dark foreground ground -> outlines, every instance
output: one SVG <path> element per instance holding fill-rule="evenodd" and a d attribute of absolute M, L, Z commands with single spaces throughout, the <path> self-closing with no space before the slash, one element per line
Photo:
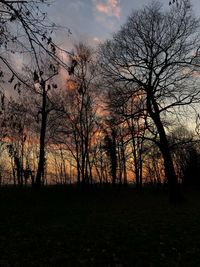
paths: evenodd
<path fill-rule="evenodd" d="M 176 205 L 168 204 L 167 193 L 149 189 L 139 193 L 132 189 L 119 191 L 106 190 L 91 192 L 73 192 L 63 188 L 45 188 L 40 190 L 7 188 L 1 188 L 0 193 L 0 266 L 18 266 L 22 267 L 41 266 L 66 266 L 73 267 L 77 266 L 130 267 L 181 266 L 196 267 L 200 266 L 200 191 L 194 190 L 185 193 L 188 202 Z"/>

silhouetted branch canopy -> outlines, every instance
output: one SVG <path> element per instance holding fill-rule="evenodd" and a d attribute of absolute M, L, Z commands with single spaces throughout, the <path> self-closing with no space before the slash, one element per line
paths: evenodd
<path fill-rule="evenodd" d="M 48 18 L 47 14 L 44 10 L 51 3 L 47 0 L 12 1 L 0 0 L 0 61 L 16 76 L 24 82 L 24 78 L 20 76 L 15 65 L 19 58 L 24 59 L 27 64 L 31 63 L 36 68 L 38 73 L 40 73 L 41 67 L 41 60 L 43 57 L 48 55 L 51 60 L 54 60 L 64 67 L 68 67 L 65 61 L 60 56 L 61 51 L 52 38 L 52 33 L 61 28 L 60 27 L 51 22 Z M 69 52 L 62 50 L 64 54 Z"/>
<path fill-rule="evenodd" d="M 200 94 L 198 89 L 199 81 L 199 65 L 200 23 L 189 8 L 184 5 L 179 8 L 175 6 L 172 10 L 164 11 L 159 3 L 154 2 L 138 11 L 134 11 L 125 24 L 122 26 L 120 31 L 113 35 L 112 39 L 105 42 L 100 48 L 100 55 L 101 71 L 107 86 L 113 94 L 117 88 L 119 97 L 123 96 L 123 91 L 127 96 L 127 87 L 129 91 L 132 95 L 144 94 L 142 98 L 144 101 L 145 95 L 155 99 L 160 104 L 160 110 L 166 110 L 177 105 L 188 104 L 199 101 Z M 121 95 L 119 92 L 121 87 Z"/>

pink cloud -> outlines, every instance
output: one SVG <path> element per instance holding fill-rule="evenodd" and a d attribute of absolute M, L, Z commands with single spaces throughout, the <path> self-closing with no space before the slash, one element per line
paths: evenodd
<path fill-rule="evenodd" d="M 119 0 L 107 0 L 107 2 L 106 3 L 102 3 L 100 2 L 96 3 L 96 8 L 98 12 L 106 14 L 108 16 L 114 16 L 119 18 L 121 13 L 121 9 L 119 4 Z"/>

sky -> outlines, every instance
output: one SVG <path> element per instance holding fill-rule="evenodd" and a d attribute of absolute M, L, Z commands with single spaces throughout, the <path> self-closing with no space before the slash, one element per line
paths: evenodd
<path fill-rule="evenodd" d="M 57 24 L 68 27 L 72 33 L 70 36 L 67 36 L 67 31 L 63 33 L 59 38 L 60 44 L 66 46 L 66 44 L 61 44 L 67 40 L 67 45 L 69 48 L 73 44 L 79 41 L 83 41 L 89 44 L 94 44 L 109 38 L 112 34 L 120 29 L 120 26 L 124 24 L 128 16 L 134 10 L 141 8 L 152 0 L 54 0 L 48 10 L 49 18 Z M 200 0 L 190 0 L 193 7 L 197 16 L 200 16 Z M 163 5 L 163 7 L 169 9 L 169 0 L 159 0 Z"/>
<path fill-rule="evenodd" d="M 113 33 L 118 31 L 122 25 L 126 22 L 127 18 L 131 13 L 133 11 L 141 8 L 151 2 L 151 0 L 53 0 L 52 4 L 47 11 L 50 18 L 55 23 L 69 28 L 72 34 L 68 36 L 68 30 L 64 31 L 61 35 L 57 35 L 59 40 L 58 45 L 70 51 L 74 47 L 72 46 L 80 41 L 82 41 L 87 44 L 94 45 L 107 39 L 111 37 Z M 190 2 L 196 15 L 200 17 L 200 0 L 190 0 Z M 173 8 L 173 6 L 169 7 L 169 0 L 159 0 L 165 9 Z M 62 76 L 65 77 L 65 73 L 62 73 Z"/>

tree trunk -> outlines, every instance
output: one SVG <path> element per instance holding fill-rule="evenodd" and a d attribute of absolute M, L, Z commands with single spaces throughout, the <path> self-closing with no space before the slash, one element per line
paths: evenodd
<path fill-rule="evenodd" d="M 132 133 L 132 148 L 133 152 L 134 166 L 135 178 L 136 184 L 136 188 L 139 189 L 140 189 L 140 177 L 139 173 L 138 158 L 137 151 L 137 147 L 136 143 L 135 138 Z"/>
<path fill-rule="evenodd" d="M 121 161 L 122 159 L 123 177 L 123 184 L 126 185 L 127 185 L 127 177 L 126 162 L 125 147 L 123 138 L 122 137 L 121 146 L 121 153 L 122 157 Z"/>
<path fill-rule="evenodd" d="M 112 181 L 112 185 L 115 186 L 117 177 L 117 159 L 116 142 L 116 134 L 115 130 L 112 130 L 112 135 L 111 146 L 110 150 L 111 164 Z"/>
<path fill-rule="evenodd" d="M 142 144 L 140 144 L 141 147 L 139 149 L 139 174 L 140 188 L 142 188 L 143 184 L 143 167 L 142 152 Z"/>
<path fill-rule="evenodd" d="M 45 86 L 45 82 L 43 82 L 42 84 L 41 82 L 42 92 L 42 113 L 41 111 L 42 118 L 41 122 L 40 139 L 40 146 L 39 159 L 37 173 L 35 183 L 36 188 L 41 186 L 42 177 L 44 176 L 45 156 L 45 145 L 46 127 L 47 119 L 46 104 L 46 100 L 47 94 Z"/>
<path fill-rule="evenodd" d="M 182 196 L 180 190 L 177 177 L 176 175 L 174 166 L 167 138 L 165 130 L 163 124 L 161 120 L 158 106 L 155 100 L 153 98 L 153 102 L 152 100 L 154 111 L 148 106 L 150 115 L 154 122 L 157 129 L 159 135 L 160 141 L 159 147 L 163 157 L 164 163 L 165 172 L 165 176 L 166 176 L 169 188 L 169 198 L 171 202 L 176 202 L 182 200 Z"/>

